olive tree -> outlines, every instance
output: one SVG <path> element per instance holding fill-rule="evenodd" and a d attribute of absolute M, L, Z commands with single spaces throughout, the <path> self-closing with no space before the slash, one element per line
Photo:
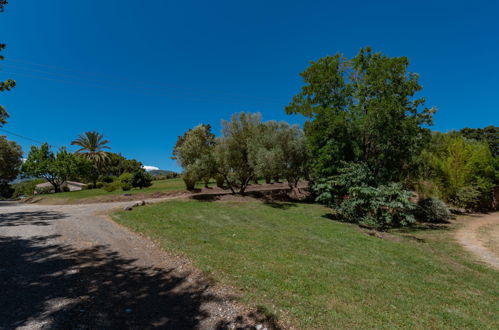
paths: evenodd
<path fill-rule="evenodd" d="M 179 137 L 173 151 L 173 157 L 185 171 L 183 177 L 188 189 L 193 189 L 196 181 L 203 180 L 206 187 L 211 178 L 216 174 L 216 169 L 213 151 L 215 143 L 215 135 L 211 131 L 211 125 L 201 124 L 187 131 L 184 135 Z"/>

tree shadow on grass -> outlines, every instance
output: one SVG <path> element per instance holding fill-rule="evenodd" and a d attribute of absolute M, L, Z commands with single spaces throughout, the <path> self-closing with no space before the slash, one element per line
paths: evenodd
<path fill-rule="evenodd" d="M 29 324 L 34 319 L 47 322 L 44 328 L 57 329 L 146 329 L 154 328 L 169 329 L 192 329 L 197 327 L 201 321 L 209 316 L 202 306 L 206 302 L 220 300 L 207 292 L 207 283 L 192 283 L 184 277 L 173 274 L 173 270 L 136 266 L 133 259 L 125 259 L 105 246 L 97 246 L 85 249 L 75 249 L 69 245 L 53 243 L 56 236 L 26 238 L 0 236 L 0 329 L 10 329 Z"/>
<path fill-rule="evenodd" d="M 7 227 L 27 225 L 42 226 L 50 226 L 52 221 L 62 219 L 67 217 L 64 213 L 52 211 L 45 211 L 41 210 L 39 211 L 32 211 L 18 212 L 4 213 L 0 214 L 0 227 Z"/>

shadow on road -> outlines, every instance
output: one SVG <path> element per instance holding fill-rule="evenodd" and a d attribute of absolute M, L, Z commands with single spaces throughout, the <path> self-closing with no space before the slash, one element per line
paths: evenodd
<path fill-rule="evenodd" d="M 201 320 L 209 316 L 200 306 L 205 302 L 218 300 L 206 292 L 207 283 L 192 283 L 168 270 L 135 266 L 132 259 L 125 259 L 103 245 L 77 250 L 68 245 L 50 243 L 56 236 L 26 238 L 0 236 L 0 329 L 10 329 L 25 325 L 31 320 L 36 319 L 50 321 L 44 328 L 57 329 L 145 329 L 149 328 L 186 329 L 196 328 Z M 38 221 L 48 221 L 55 216 L 44 215 L 47 219 Z M 10 224 L 20 220 L 16 217 L 10 219 Z"/>
<path fill-rule="evenodd" d="M 24 225 L 47 226 L 51 224 L 51 221 L 62 219 L 67 217 L 64 213 L 51 211 L 47 211 L 39 210 L 41 211 L 18 212 L 4 213 L 0 214 L 0 227 L 20 226 Z"/>

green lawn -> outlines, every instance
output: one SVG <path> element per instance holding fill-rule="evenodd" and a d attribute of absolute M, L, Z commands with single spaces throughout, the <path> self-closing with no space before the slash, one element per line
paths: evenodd
<path fill-rule="evenodd" d="M 151 194 L 160 192 L 185 191 L 185 186 L 182 179 L 176 178 L 177 179 L 158 180 L 153 182 L 152 186 L 144 189 L 133 189 L 129 191 L 124 191 L 120 189 L 112 192 L 108 192 L 103 189 L 92 189 L 70 192 L 63 192 L 55 194 L 51 194 L 36 196 L 43 198 L 44 202 L 69 202 L 67 203 L 76 202 L 82 202 L 80 203 L 95 201 L 106 201 L 106 198 L 116 197 L 117 195 L 130 194 L 134 195 L 139 194 Z M 201 188 L 202 184 L 199 184 L 199 188 Z"/>
<path fill-rule="evenodd" d="M 356 226 L 333 221 L 324 216 L 329 210 L 318 205 L 286 203 L 266 204 L 259 202 L 221 202 L 172 201 L 138 208 L 130 212 L 119 212 L 114 215 L 115 220 L 160 242 L 163 248 L 170 252 L 187 256 L 199 267 L 220 283 L 240 288 L 243 300 L 251 306 L 262 306 L 277 317 L 300 328 L 447 328 L 476 329 L 499 328 L 499 273 L 473 262 L 472 258 L 455 243 L 450 230 L 424 230 L 394 233 L 396 240 L 388 240 L 369 236 Z"/>

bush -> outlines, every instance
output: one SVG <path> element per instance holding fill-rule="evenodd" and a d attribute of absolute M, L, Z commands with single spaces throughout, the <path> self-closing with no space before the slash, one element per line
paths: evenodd
<path fill-rule="evenodd" d="M 185 184 L 186 188 L 186 189 L 190 191 L 195 189 L 195 187 L 197 180 L 196 176 L 191 172 L 185 172 L 182 176 L 182 178 Z"/>
<path fill-rule="evenodd" d="M 122 183 L 121 184 L 121 188 L 123 191 L 127 191 L 131 190 L 133 186 L 130 183 L 124 182 Z"/>
<path fill-rule="evenodd" d="M 6 183 L 0 183 L 0 198 L 10 198 L 12 197 L 14 193 L 14 189 L 10 184 Z"/>
<path fill-rule="evenodd" d="M 49 186 L 35 187 L 35 190 L 37 194 L 45 194 L 54 193 L 54 187 L 51 185 Z"/>
<path fill-rule="evenodd" d="M 421 199 L 418 203 L 417 211 L 417 215 L 420 220 L 433 223 L 446 222 L 451 219 L 451 215 L 449 210 L 446 204 L 442 201 L 436 198 L 429 198 Z"/>
<path fill-rule="evenodd" d="M 466 208 L 475 208 L 479 206 L 481 199 L 480 200 L 481 194 L 480 190 L 476 187 L 472 186 L 466 186 L 457 190 L 450 199 L 451 203 L 459 207 Z"/>
<path fill-rule="evenodd" d="M 131 173 L 126 172 L 119 176 L 119 181 L 118 181 L 122 190 L 127 191 L 131 190 L 133 186 L 132 184 L 133 174 Z"/>
<path fill-rule="evenodd" d="M 412 193 L 403 189 L 401 185 L 397 183 L 390 183 L 390 184 L 377 187 L 363 186 L 352 187 L 348 190 L 348 194 L 343 197 L 343 201 L 339 205 L 337 210 L 342 217 L 346 220 L 353 223 L 358 223 L 372 228 L 381 229 L 385 229 L 391 227 L 405 226 L 415 222 L 413 212 L 416 206 L 410 200 Z"/>
<path fill-rule="evenodd" d="M 131 182 L 132 186 L 138 188 L 142 189 L 142 188 L 151 186 L 152 184 L 152 176 L 144 171 L 137 171 L 133 173 L 132 181 Z"/>
<path fill-rule="evenodd" d="M 109 183 L 103 182 L 97 182 L 95 186 L 95 188 L 99 189 L 104 187 L 104 186 L 108 184 Z M 87 186 L 91 186 L 93 185 L 89 185 Z"/>
<path fill-rule="evenodd" d="M 106 184 L 104 185 L 103 189 L 108 192 L 112 192 L 122 187 L 122 183 L 118 181 L 116 181 L 108 184 Z"/>
<path fill-rule="evenodd" d="M 216 186 L 223 189 L 224 187 L 225 180 L 223 176 L 221 175 L 216 175 L 215 178 L 216 182 Z"/>
<path fill-rule="evenodd" d="M 357 187 L 368 186 L 372 184 L 372 176 L 368 167 L 362 163 L 343 163 L 343 167 L 338 170 L 339 174 L 325 179 L 318 179 L 312 186 L 312 191 L 316 197 L 316 201 L 329 207 L 334 207 L 342 203 L 345 196 L 347 196 L 350 188 Z"/>
<path fill-rule="evenodd" d="M 13 197 L 28 196 L 32 196 L 34 193 L 37 184 L 47 182 L 43 179 L 33 179 L 35 180 L 31 180 L 19 182 L 12 185 L 14 189 Z"/>
<path fill-rule="evenodd" d="M 98 179 L 102 182 L 105 183 L 110 183 L 114 182 L 117 178 L 112 176 L 102 176 Z"/>

